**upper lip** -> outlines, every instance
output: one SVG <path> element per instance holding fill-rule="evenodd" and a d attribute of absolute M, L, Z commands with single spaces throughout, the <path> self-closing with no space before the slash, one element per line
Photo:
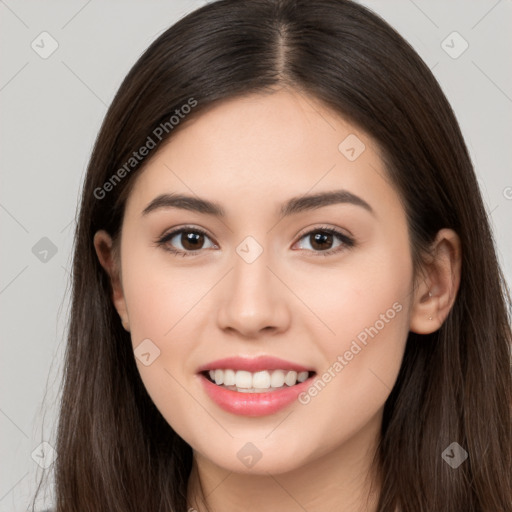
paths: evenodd
<path fill-rule="evenodd" d="M 251 372 L 256 372 L 266 370 L 275 370 L 279 369 L 286 370 L 290 370 L 299 372 L 306 371 L 315 371 L 311 369 L 296 363 L 282 359 L 270 356 L 260 356 L 255 358 L 241 357 L 230 357 L 217 360 L 207 363 L 199 367 L 197 371 L 198 373 L 210 370 L 221 369 L 243 370 Z"/>

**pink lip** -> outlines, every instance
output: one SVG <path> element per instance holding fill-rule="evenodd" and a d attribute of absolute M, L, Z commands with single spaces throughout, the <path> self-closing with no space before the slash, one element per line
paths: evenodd
<path fill-rule="evenodd" d="M 300 372 L 314 372 L 313 369 L 282 359 L 270 356 L 260 356 L 255 358 L 231 357 L 213 361 L 197 368 L 198 375 L 205 390 L 209 397 L 225 411 L 244 416 L 260 416 L 272 414 L 284 408 L 293 402 L 299 394 L 310 386 L 313 376 L 302 382 L 290 387 L 286 386 L 264 393 L 246 393 L 234 391 L 224 388 L 210 381 L 202 372 L 218 369 L 246 370 L 252 373 L 265 370 L 273 370 L 277 369 Z"/>
<path fill-rule="evenodd" d="M 314 370 L 292 362 L 270 356 L 260 356 L 255 358 L 230 357 L 214 361 L 201 366 L 197 370 L 198 373 L 209 370 L 222 369 L 244 370 L 251 372 L 280 369 L 285 370 L 293 370 L 298 372 L 305 371 L 314 371 Z"/>
<path fill-rule="evenodd" d="M 246 393 L 234 391 L 221 387 L 207 379 L 202 373 L 198 375 L 206 392 L 211 399 L 224 410 L 231 413 L 243 416 L 262 416 L 272 414 L 286 407 L 296 400 L 299 394 L 307 389 L 312 384 L 313 375 L 303 382 L 290 387 L 285 386 L 276 390 L 265 393 Z"/>

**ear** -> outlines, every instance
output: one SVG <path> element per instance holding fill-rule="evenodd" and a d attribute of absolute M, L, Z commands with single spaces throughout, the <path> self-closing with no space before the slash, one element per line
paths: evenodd
<path fill-rule="evenodd" d="M 120 258 L 115 249 L 113 243 L 111 236 L 104 230 L 100 230 L 95 233 L 93 241 L 97 256 L 101 265 L 109 275 L 112 288 L 112 299 L 115 307 L 121 319 L 122 324 L 125 330 L 129 331 L 129 321 L 127 309 L 121 282 L 120 262 Z"/>
<path fill-rule="evenodd" d="M 431 251 L 416 280 L 410 321 L 410 331 L 420 334 L 429 334 L 439 329 L 448 315 L 454 303 L 460 284 L 461 260 L 461 246 L 459 237 L 452 229 L 442 229 L 438 233 L 431 247 Z"/>

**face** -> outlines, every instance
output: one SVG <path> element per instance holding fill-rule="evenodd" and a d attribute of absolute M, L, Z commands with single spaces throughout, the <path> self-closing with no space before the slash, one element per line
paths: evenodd
<path fill-rule="evenodd" d="M 182 127 L 141 172 L 127 201 L 121 234 L 120 261 L 122 289 L 114 302 L 131 336 L 139 372 L 150 396 L 169 424 L 203 459 L 233 472 L 278 473 L 296 469 L 322 456 L 354 446 L 357 439 L 367 441 L 379 431 L 383 406 L 398 375 L 409 329 L 413 272 L 405 213 L 371 138 L 312 98 L 286 89 L 272 93 L 252 95 L 223 102 Z M 160 196 L 173 194 L 191 196 L 176 203 Z"/>

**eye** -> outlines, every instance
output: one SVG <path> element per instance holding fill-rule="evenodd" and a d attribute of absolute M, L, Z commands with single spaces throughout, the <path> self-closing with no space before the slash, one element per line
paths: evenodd
<path fill-rule="evenodd" d="M 188 256 L 195 252 L 200 252 L 206 240 L 210 240 L 210 239 L 206 232 L 198 228 L 192 227 L 183 227 L 166 234 L 157 241 L 157 245 L 161 246 L 166 250 L 176 255 Z M 217 247 L 212 242 L 208 248 Z"/>
<path fill-rule="evenodd" d="M 183 227 L 166 234 L 155 243 L 177 256 L 185 256 L 196 255 L 193 253 L 200 253 L 201 249 L 218 248 L 211 240 L 207 233 L 200 228 L 192 227 Z M 319 227 L 308 232 L 301 236 L 300 240 L 305 239 L 309 244 L 310 248 L 306 247 L 305 249 L 318 255 L 326 256 L 340 252 L 355 245 L 355 241 L 350 237 L 338 230 L 328 227 Z M 210 241 L 210 246 L 204 247 L 205 241 Z M 338 245 L 335 244 L 337 239 Z"/>
<path fill-rule="evenodd" d="M 326 256 L 340 252 L 355 245 L 355 240 L 340 231 L 333 228 L 325 227 L 319 227 L 304 234 L 300 239 L 301 240 L 305 239 L 309 243 L 310 249 L 307 246 L 306 249 L 311 250 L 318 255 Z M 338 245 L 335 245 L 336 238 L 339 241 Z"/>

